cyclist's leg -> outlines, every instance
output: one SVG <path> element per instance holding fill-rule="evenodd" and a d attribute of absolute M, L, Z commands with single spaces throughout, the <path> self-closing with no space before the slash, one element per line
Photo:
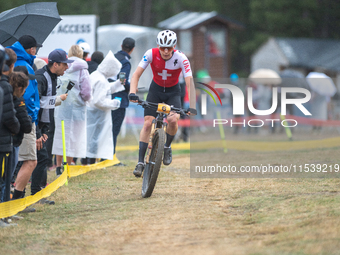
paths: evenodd
<path fill-rule="evenodd" d="M 166 147 L 170 147 L 171 144 L 173 140 L 175 135 L 176 135 L 178 128 L 178 121 L 180 117 L 180 115 L 176 113 L 171 113 L 168 117 L 167 119 L 168 121 L 167 133 L 166 134 L 167 137 L 165 145 Z"/>
<path fill-rule="evenodd" d="M 180 115 L 173 112 L 169 114 L 167 118 L 168 122 L 165 147 L 170 147 L 171 144 L 177 132 L 178 128 L 178 121 L 180 117 Z M 170 93 L 168 93 L 165 103 L 172 105 L 177 108 L 181 108 L 181 100 L 180 87 L 178 84 L 172 88 Z"/>
<path fill-rule="evenodd" d="M 156 111 L 152 109 L 147 108 L 145 109 L 144 110 L 144 122 L 143 127 L 140 133 L 139 148 L 139 156 L 138 163 L 133 173 L 136 177 L 140 177 L 141 176 L 144 169 L 144 160 L 147 149 L 153 120 L 157 115 Z M 157 102 L 155 103 L 161 102 L 156 92 L 151 89 L 150 89 L 146 100 L 150 102 Z M 153 84 L 152 85 L 151 83 L 150 88 L 152 88 Z M 159 85 L 155 85 L 153 86 L 157 86 Z"/>
<path fill-rule="evenodd" d="M 172 141 L 173 141 L 178 129 L 178 121 L 180 116 L 181 115 L 171 112 L 167 118 L 168 122 L 168 124 L 166 136 L 166 142 L 164 146 L 164 151 L 163 164 L 165 165 L 169 165 L 172 161 L 172 154 L 171 145 Z M 172 105 L 177 108 L 181 108 L 181 97 L 180 92 L 179 85 L 175 85 L 171 90 L 166 101 L 167 104 Z"/>
<path fill-rule="evenodd" d="M 139 162 L 144 162 L 145 153 L 147 149 L 148 141 L 149 143 L 149 138 L 151 130 L 152 124 L 153 119 L 156 119 L 152 116 L 145 116 L 144 119 L 144 124 L 142 129 L 140 133 L 140 137 L 139 158 Z M 141 150 L 141 147 L 143 147 L 143 150 Z M 140 145 L 142 144 L 143 146 Z"/>

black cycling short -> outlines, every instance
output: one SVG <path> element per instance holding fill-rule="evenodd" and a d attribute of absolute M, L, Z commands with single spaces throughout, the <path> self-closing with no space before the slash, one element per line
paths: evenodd
<path fill-rule="evenodd" d="M 169 105 L 173 106 L 177 108 L 181 108 L 181 89 L 179 83 L 174 86 L 167 88 L 162 87 L 158 85 L 152 80 L 147 97 L 146 101 L 152 102 L 155 103 L 165 103 Z M 145 108 L 144 111 L 144 116 L 151 116 L 156 117 L 157 113 L 155 109 Z"/>

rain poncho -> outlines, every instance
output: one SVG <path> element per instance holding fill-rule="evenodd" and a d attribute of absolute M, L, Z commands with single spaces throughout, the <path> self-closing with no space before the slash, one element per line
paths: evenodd
<path fill-rule="evenodd" d="M 92 88 L 92 93 L 93 97 L 87 110 L 87 157 L 94 158 L 113 159 L 113 142 L 112 127 L 111 110 L 116 110 L 120 105 L 120 100 L 116 99 L 111 99 L 111 94 L 125 89 L 123 85 L 121 85 L 119 80 L 110 84 L 107 79 L 110 77 L 115 76 L 119 73 L 122 65 L 114 56 L 112 52 L 110 51 L 98 67 L 97 70 L 90 75 L 90 80 Z"/>
<path fill-rule="evenodd" d="M 53 143 L 52 154 L 59 155 L 63 155 L 61 121 L 64 120 L 65 131 L 66 153 L 67 157 L 86 157 L 87 137 L 86 133 L 87 129 L 86 119 L 86 101 L 91 100 L 91 87 L 89 74 L 87 69 L 88 65 L 85 60 L 75 57 L 68 58 L 75 61 L 70 64 L 64 75 L 59 78 L 61 86 L 57 91 L 57 96 L 65 93 L 69 81 L 71 81 L 75 84 L 73 88 L 69 90 L 67 99 L 62 102 L 61 105 L 55 108 L 55 131 Z"/>

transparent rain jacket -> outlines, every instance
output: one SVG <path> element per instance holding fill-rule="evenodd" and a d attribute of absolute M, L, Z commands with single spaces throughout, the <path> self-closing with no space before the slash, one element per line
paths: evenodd
<path fill-rule="evenodd" d="M 112 124 L 111 111 L 118 109 L 120 105 L 120 101 L 116 99 L 111 99 L 111 94 L 117 92 L 124 90 L 124 86 L 120 84 L 119 80 L 115 82 L 109 83 L 107 79 L 110 77 L 115 76 L 119 73 L 122 65 L 114 56 L 110 50 L 109 52 L 97 69 L 97 70 L 90 75 L 90 81 L 92 88 L 92 99 L 87 109 L 87 157 L 94 158 L 113 159 L 113 147 Z"/>
<path fill-rule="evenodd" d="M 66 100 L 62 101 L 61 105 L 55 108 L 55 132 L 53 144 L 52 153 L 58 155 L 63 155 L 61 124 L 61 120 L 64 120 L 65 130 L 66 154 L 69 157 L 86 157 L 87 139 L 87 123 L 86 112 L 87 114 L 86 102 L 91 99 L 91 90 L 90 77 L 87 69 L 88 65 L 85 60 L 75 57 L 68 58 L 75 61 L 70 64 L 64 75 L 58 78 L 58 82 L 60 86 L 57 90 L 57 96 L 66 93 L 68 83 L 71 81 L 75 84 L 73 88 L 68 91 L 68 96 Z"/>

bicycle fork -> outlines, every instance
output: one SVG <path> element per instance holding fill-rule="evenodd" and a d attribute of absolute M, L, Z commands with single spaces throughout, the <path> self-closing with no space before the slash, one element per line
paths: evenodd
<path fill-rule="evenodd" d="M 152 122 L 152 128 L 150 134 L 148 145 L 148 147 L 146 155 L 146 164 L 150 163 L 149 162 L 151 152 L 152 148 L 152 143 L 154 135 L 156 130 L 160 128 L 163 128 L 166 135 L 167 127 L 167 123 L 161 123 L 164 125 L 160 127 L 156 127 L 157 125 L 157 121 L 155 118 Z"/>
<path fill-rule="evenodd" d="M 146 162 L 147 164 L 149 163 L 150 153 L 151 155 L 152 143 L 153 137 L 156 130 L 156 122 L 155 118 L 152 122 L 152 127 L 151 132 L 149 138 L 147 153 L 146 158 Z"/>

